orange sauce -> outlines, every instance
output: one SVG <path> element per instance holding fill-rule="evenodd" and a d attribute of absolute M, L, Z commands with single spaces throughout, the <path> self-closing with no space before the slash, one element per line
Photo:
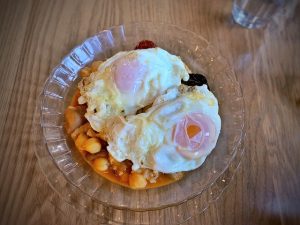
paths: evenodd
<path fill-rule="evenodd" d="M 152 183 L 148 182 L 146 187 L 141 189 L 146 189 L 155 188 L 167 185 L 176 181 L 176 180 L 172 178 L 168 175 L 164 174 L 160 174 L 155 183 Z M 128 182 L 122 182 L 118 176 L 114 174 L 115 173 L 111 170 L 105 171 L 106 172 L 101 172 L 94 170 L 103 177 L 116 184 L 130 188 Z M 91 166 L 93 167 L 92 164 Z"/>
<path fill-rule="evenodd" d="M 121 177 L 117 175 L 113 169 L 111 169 L 111 167 L 107 170 L 103 172 L 97 170 L 93 165 L 93 160 L 88 160 L 84 151 L 80 151 L 78 150 L 81 154 L 86 162 L 92 167 L 95 172 L 108 180 L 116 184 L 126 187 L 131 188 L 129 185 L 128 180 L 126 181 L 122 181 Z M 148 182 L 146 187 L 138 190 L 155 188 L 167 185 L 179 180 L 180 179 L 176 179 L 172 178 L 173 177 L 168 174 L 166 174 L 160 173 L 155 183 L 152 183 Z M 107 157 L 106 157 L 107 159 L 109 158 Z M 121 162 L 120 162 L 121 164 L 123 163 Z"/>

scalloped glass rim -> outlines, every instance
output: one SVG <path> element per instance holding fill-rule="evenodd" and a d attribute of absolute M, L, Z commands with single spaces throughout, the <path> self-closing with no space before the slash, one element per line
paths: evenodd
<path fill-rule="evenodd" d="M 88 212 L 93 212 L 103 218 L 102 211 L 107 209 L 115 211 L 108 219 L 117 222 L 126 222 L 126 217 L 111 218 L 120 211 L 135 214 L 158 211 L 163 215 L 169 215 L 175 213 L 183 216 L 176 223 L 188 219 L 192 215 L 205 209 L 209 203 L 217 198 L 227 186 L 238 165 L 243 154 L 244 122 L 244 102 L 241 90 L 232 70 L 212 46 L 202 37 L 190 31 L 168 24 L 144 22 L 117 26 L 105 30 L 87 39 L 83 43 L 72 50 L 52 72 L 47 80 L 35 113 L 34 140 L 35 144 L 35 151 L 40 165 L 52 188 L 64 199 L 76 208 L 81 208 Z M 77 81 L 77 72 L 83 67 L 96 59 L 105 59 L 122 50 L 131 49 L 142 39 L 151 39 L 159 46 L 181 57 L 193 71 L 205 74 L 212 89 L 219 101 L 222 120 L 222 131 L 216 148 L 200 168 L 189 173 L 183 180 L 162 188 L 144 191 L 133 191 L 111 183 L 98 175 L 79 157 L 64 132 L 62 126 L 64 109 L 69 100 Z M 195 183 L 191 186 L 191 181 L 201 180 L 201 184 Z M 184 205 L 187 210 L 177 211 Z"/>

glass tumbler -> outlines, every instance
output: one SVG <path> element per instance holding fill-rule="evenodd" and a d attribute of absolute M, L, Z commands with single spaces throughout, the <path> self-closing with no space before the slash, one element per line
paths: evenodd
<path fill-rule="evenodd" d="M 260 28 L 265 26 L 276 12 L 276 11 L 284 5 L 284 0 L 234 0 L 233 2 L 232 13 L 233 18 L 236 23 L 239 24 L 244 27 L 249 28 Z"/>

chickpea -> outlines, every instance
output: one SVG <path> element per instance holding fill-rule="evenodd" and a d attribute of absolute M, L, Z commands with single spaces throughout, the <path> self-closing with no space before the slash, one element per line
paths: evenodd
<path fill-rule="evenodd" d="M 88 139 L 88 136 L 86 134 L 82 133 L 80 133 L 76 139 L 75 142 L 76 147 L 80 150 L 84 150 L 83 146 Z"/>
<path fill-rule="evenodd" d="M 90 137 L 94 138 L 98 137 L 98 134 L 91 128 L 87 131 L 87 135 Z"/>
<path fill-rule="evenodd" d="M 101 149 L 101 151 L 97 153 L 93 154 L 87 154 L 85 158 L 89 161 L 92 161 L 96 159 L 101 157 L 102 158 L 106 158 L 108 157 L 108 153 L 105 149 Z"/>
<path fill-rule="evenodd" d="M 103 140 L 107 140 L 107 138 L 106 134 L 100 131 L 99 133 L 94 131 L 91 127 L 87 132 L 87 135 L 91 137 L 95 137 L 99 138 Z"/>
<path fill-rule="evenodd" d="M 142 174 L 136 173 L 135 174 L 134 172 L 129 175 L 129 184 L 131 188 L 138 189 L 146 187 L 147 183 L 147 181 Z"/>
<path fill-rule="evenodd" d="M 84 150 L 88 151 L 88 152 L 93 154 L 99 152 L 100 152 L 101 148 L 101 144 L 99 140 L 96 138 L 90 138 L 86 140 L 83 146 L 82 146 Z"/>
<path fill-rule="evenodd" d="M 66 128 L 68 133 L 72 133 L 75 129 L 82 125 L 82 124 L 84 121 L 84 120 L 79 112 L 75 107 L 69 106 L 65 111 L 66 124 Z"/>
<path fill-rule="evenodd" d="M 107 159 L 105 158 L 99 158 L 95 159 L 93 163 L 94 167 L 97 171 L 101 171 L 102 172 L 107 170 L 109 166 L 109 163 Z"/>
<path fill-rule="evenodd" d="M 87 133 L 88 129 L 89 129 L 91 128 L 90 123 L 89 124 L 88 122 L 84 124 L 78 128 L 76 128 L 71 134 L 71 136 L 75 141 L 76 139 L 80 133 Z"/>

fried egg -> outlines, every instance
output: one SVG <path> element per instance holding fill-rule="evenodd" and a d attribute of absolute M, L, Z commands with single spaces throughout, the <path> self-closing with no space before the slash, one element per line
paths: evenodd
<path fill-rule="evenodd" d="M 97 71 L 92 73 L 89 77 L 83 79 L 78 86 L 80 90 L 81 97 L 79 99 L 79 104 L 83 104 L 87 103 L 87 111 L 85 116 L 90 123 L 93 129 L 99 132 L 105 132 L 106 122 L 117 116 L 135 115 L 136 111 L 153 102 L 156 97 L 164 93 L 168 88 L 180 86 L 181 80 L 189 80 L 188 69 L 179 57 L 175 56 L 160 48 L 152 48 L 150 49 L 144 49 L 120 52 L 108 59 L 99 66 Z"/>
<path fill-rule="evenodd" d="M 147 168 L 165 173 L 172 173 L 192 170 L 200 166 L 208 155 L 216 145 L 221 127 L 221 120 L 218 111 L 218 103 L 216 97 L 208 90 L 206 85 L 189 87 L 181 84 L 180 86 L 171 88 L 164 94 L 156 98 L 152 106 L 146 112 L 124 118 L 120 117 L 111 123 L 111 129 L 108 135 L 108 145 L 107 150 L 116 160 L 121 161 L 128 159 L 133 162 L 133 171 L 142 168 Z"/>

